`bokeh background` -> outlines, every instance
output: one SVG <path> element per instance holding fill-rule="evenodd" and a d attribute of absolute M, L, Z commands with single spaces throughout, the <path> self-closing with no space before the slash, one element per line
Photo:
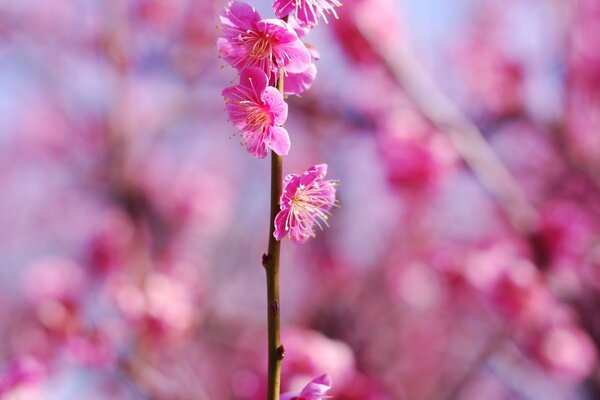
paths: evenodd
<path fill-rule="evenodd" d="M 292 149 L 284 164 L 284 173 L 299 172 L 316 163 L 329 163 L 330 177 L 342 181 L 330 228 L 302 247 L 287 241 L 282 246 L 282 315 L 286 355 L 283 366 L 283 390 L 297 389 L 322 372 L 333 375 L 335 400 L 417 400 L 600 399 L 598 352 L 600 348 L 600 0 L 345 0 L 338 21 L 315 28 L 305 39 L 319 50 L 318 77 L 311 91 L 289 100 Z M 269 162 L 248 156 L 226 117 L 221 92 L 236 76 L 217 56 L 218 14 L 226 2 L 213 0 L 22 0 L 0 2 L 0 399 L 7 400 L 153 399 L 160 400 L 255 400 L 265 398 L 266 298 L 264 272 L 259 262 L 268 242 Z M 264 17 L 271 17 L 270 1 L 253 1 Z"/>

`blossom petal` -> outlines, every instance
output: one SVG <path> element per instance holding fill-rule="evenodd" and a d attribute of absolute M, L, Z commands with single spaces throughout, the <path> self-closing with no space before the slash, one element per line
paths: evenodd
<path fill-rule="evenodd" d="M 332 384 L 332 380 L 331 376 L 327 374 L 324 374 L 314 379 L 304 388 L 299 396 L 307 400 L 316 400 L 321 399 L 326 392 L 331 389 Z"/>
<path fill-rule="evenodd" d="M 273 116 L 273 120 L 274 124 L 280 126 L 284 124 L 287 119 L 288 113 L 288 106 L 284 99 L 283 95 L 276 89 L 272 87 L 267 87 L 262 94 L 262 99 L 268 106 Z"/>
<path fill-rule="evenodd" d="M 243 70 L 240 75 L 240 86 L 248 89 L 252 94 L 252 98 L 256 103 L 260 103 L 263 93 L 267 87 L 268 83 L 268 78 L 264 71 L 256 67 L 250 67 Z"/>
<path fill-rule="evenodd" d="M 231 86 L 223 90 L 222 94 L 225 98 L 226 102 L 226 110 L 231 121 L 237 128 L 241 129 L 245 126 L 246 122 L 246 107 L 240 102 L 248 100 L 243 96 L 243 93 L 239 89 L 239 85 Z"/>
<path fill-rule="evenodd" d="M 265 158 L 267 156 L 268 150 L 267 146 L 265 142 L 264 135 L 256 132 L 247 131 L 243 132 L 244 143 L 248 152 L 254 156 L 261 159 Z"/>
<path fill-rule="evenodd" d="M 282 194 L 280 199 L 280 203 L 284 206 L 289 205 L 299 185 L 300 180 L 299 175 L 295 174 L 287 174 L 283 181 L 283 187 Z"/>
<path fill-rule="evenodd" d="M 311 57 L 309 52 L 305 45 L 298 39 L 295 41 L 283 44 L 274 49 L 275 56 L 278 60 L 283 58 L 282 64 L 287 73 L 301 73 L 307 70 L 311 63 Z"/>
<path fill-rule="evenodd" d="M 260 14 L 250 5 L 246 3 L 238 1 L 234 1 L 229 3 L 228 7 L 224 9 L 220 16 L 220 21 L 225 27 L 229 27 L 243 31 L 252 30 L 255 28 L 255 24 L 260 20 Z"/>
<path fill-rule="evenodd" d="M 332 381 L 331 377 L 327 374 L 323 374 L 309 382 L 300 393 L 286 393 L 281 395 L 280 400 L 292 400 L 296 399 L 303 400 L 320 400 L 325 399 L 325 393 L 330 390 L 332 385 Z"/>
<path fill-rule="evenodd" d="M 296 5 L 296 1 L 294 0 L 275 0 L 274 4 L 273 5 L 273 9 L 277 17 L 280 18 L 287 16 L 293 11 L 295 10 Z"/>
<path fill-rule="evenodd" d="M 318 18 L 317 11 L 314 7 L 308 4 L 307 1 L 301 1 L 300 5 L 297 9 L 297 13 L 296 14 L 298 22 L 300 26 L 313 26 L 317 25 Z"/>
<path fill-rule="evenodd" d="M 287 95 L 297 95 L 302 93 L 309 89 L 312 85 L 316 77 L 317 72 L 317 68 L 314 64 L 310 64 L 309 68 L 301 73 L 288 73 L 284 81 L 284 93 Z"/>
<path fill-rule="evenodd" d="M 286 223 L 289 213 L 289 208 L 281 211 L 276 215 L 274 223 L 275 225 L 275 229 L 273 234 L 276 240 L 280 240 L 284 238 L 288 233 L 285 228 L 286 228 Z"/>
<path fill-rule="evenodd" d="M 311 60 L 310 53 L 306 47 L 298 37 L 296 33 L 288 24 L 281 20 L 277 19 L 265 19 L 257 22 L 257 29 L 262 32 L 268 33 L 273 39 L 273 44 L 272 49 L 273 55 L 278 65 L 284 68 L 286 72 L 292 72 L 299 73 L 304 71 L 309 67 Z"/>
<path fill-rule="evenodd" d="M 327 171 L 327 164 L 321 164 L 310 167 L 303 175 L 300 180 L 300 184 L 304 186 L 308 186 L 314 183 L 316 180 L 321 179 L 326 175 Z"/>
<path fill-rule="evenodd" d="M 267 144 L 274 152 L 281 156 L 287 155 L 291 146 L 290 138 L 286 129 L 282 127 L 274 126 L 270 128 L 270 140 Z"/>

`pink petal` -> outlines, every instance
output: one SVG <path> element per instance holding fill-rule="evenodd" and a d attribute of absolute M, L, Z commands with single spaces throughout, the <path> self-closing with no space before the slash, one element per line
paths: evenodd
<path fill-rule="evenodd" d="M 308 6 L 306 1 L 302 1 L 300 7 L 298 7 L 296 16 L 300 26 L 313 26 L 317 25 L 317 20 L 318 16 L 316 14 L 315 10 Z"/>
<path fill-rule="evenodd" d="M 314 379 L 299 393 L 286 393 L 281 395 L 280 400 L 291 400 L 295 399 L 308 400 L 319 400 L 323 399 L 326 392 L 330 390 L 332 385 L 332 379 L 328 374 L 324 374 Z"/>
<path fill-rule="evenodd" d="M 282 44 L 273 50 L 277 59 L 284 59 L 283 66 L 287 73 L 300 73 L 305 71 L 311 66 L 311 56 L 305 45 L 297 38 L 294 42 Z M 281 55 L 283 52 L 286 56 L 284 57 Z"/>
<path fill-rule="evenodd" d="M 280 18 L 287 16 L 294 11 L 295 7 L 295 0 L 275 0 L 274 4 L 273 5 L 273 9 L 277 17 Z"/>
<path fill-rule="evenodd" d="M 233 27 L 245 31 L 254 29 L 255 25 L 260 19 L 259 13 L 250 5 L 246 3 L 237 1 L 229 2 L 229 6 L 221 13 L 220 20 L 223 25 Z"/>
<path fill-rule="evenodd" d="M 281 197 L 280 201 L 282 205 L 289 205 L 299 185 L 300 180 L 299 175 L 295 174 L 288 174 L 283 181 L 283 188 Z"/>
<path fill-rule="evenodd" d="M 222 95 L 226 98 L 226 108 L 230 120 L 237 128 L 241 129 L 245 126 L 246 122 L 246 106 L 240 103 L 240 101 L 246 101 L 247 99 L 239 89 L 239 85 L 237 85 L 228 87 L 222 91 Z"/>
<path fill-rule="evenodd" d="M 250 67 L 243 70 L 240 75 L 240 86 L 248 89 L 252 93 L 252 97 L 248 96 L 247 100 L 253 100 L 257 103 L 260 103 L 262 94 L 268 85 L 268 78 L 264 71 L 258 68 L 254 67 Z"/>
<path fill-rule="evenodd" d="M 261 159 L 266 157 L 268 152 L 267 144 L 265 144 L 264 135 L 254 132 L 243 132 L 244 142 L 248 152 L 252 155 L 256 157 Z"/>
<path fill-rule="evenodd" d="M 288 106 L 284 99 L 282 94 L 276 89 L 272 87 L 267 87 L 262 94 L 262 99 L 268 106 L 273 116 L 273 120 L 274 124 L 280 126 L 284 124 L 287 118 L 288 112 Z"/>
<path fill-rule="evenodd" d="M 284 84 L 284 93 L 287 95 L 295 95 L 303 93 L 311 87 L 316 77 L 317 72 L 317 68 L 314 64 L 310 64 L 309 68 L 301 73 L 290 73 L 285 77 Z"/>
<path fill-rule="evenodd" d="M 273 234 L 276 240 L 280 240 L 284 238 L 288 233 L 285 229 L 286 220 L 287 220 L 289 212 L 289 208 L 281 211 L 276 215 L 274 223 L 275 225 L 275 229 Z"/>
<path fill-rule="evenodd" d="M 317 400 L 321 399 L 326 392 L 331 389 L 332 383 L 331 377 L 327 374 L 324 374 L 314 379 L 304 388 L 300 394 L 300 396 L 306 400 Z"/>
<path fill-rule="evenodd" d="M 321 178 L 325 177 L 327 173 L 328 169 L 328 165 L 324 163 L 322 164 L 318 164 L 310 167 L 307 171 L 307 172 L 312 173 L 316 173 Z"/>
<path fill-rule="evenodd" d="M 314 183 L 316 180 L 321 179 L 326 175 L 327 171 L 327 164 L 320 164 L 311 167 L 303 174 L 300 180 L 301 185 L 308 186 Z"/>
<path fill-rule="evenodd" d="M 279 155 L 283 156 L 287 155 L 291 146 L 290 139 L 288 133 L 285 128 L 281 127 L 274 126 L 270 128 L 270 134 L 271 138 L 269 143 L 267 144 L 273 151 Z"/>
<path fill-rule="evenodd" d="M 305 44 L 313 60 L 319 60 L 320 58 L 320 54 L 316 47 L 313 46 L 313 45 L 306 43 Z"/>
<path fill-rule="evenodd" d="M 299 22 L 294 12 L 288 16 L 288 17 L 287 21 L 289 26 L 294 30 L 299 38 L 304 38 L 310 31 L 311 27 L 310 25 L 302 24 L 302 26 Z"/>
<path fill-rule="evenodd" d="M 273 53 L 274 57 L 277 61 L 278 65 L 283 66 L 286 72 L 292 72 L 299 73 L 304 71 L 308 68 L 311 61 L 310 54 L 293 29 L 283 21 L 278 19 L 267 19 L 257 22 L 257 29 L 262 32 L 267 32 L 273 39 Z"/>

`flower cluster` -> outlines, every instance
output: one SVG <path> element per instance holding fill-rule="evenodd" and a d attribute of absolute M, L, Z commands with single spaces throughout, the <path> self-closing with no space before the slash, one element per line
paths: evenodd
<path fill-rule="evenodd" d="M 249 4 L 237 1 L 230 2 L 220 15 L 222 35 L 216 42 L 222 59 L 239 72 L 239 83 L 223 90 L 228 116 L 231 121 L 241 132 L 242 144 L 251 155 L 261 159 L 266 157 L 269 149 L 281 156 L 288 155 L 291 145 L 290 135 L 283 126 L 287 119 L 288 107 L 283 95 L 299 95 L 310 88 L 316 76 L 316 67 L 312 61 L 319 58 L 318 52 L 304 44 L 301 39 L 321 18 L 327 22 L 327 13 L 336 16 L 335 7 L 342 5 L 336 0 L 276 0 L 273 5 L 276 18 L 262 19 L 259 13 Z M 315 234 L 315 226 L 326 227 L 329 210 L 335 203 L 336 182 L 324 180 L 327 169 L 326 163 L 311 167 L 301 175 L 291 174 L 285 178 L 279 213 L 276 217 L 274 235 L 277 240 L 288 237 L 297 243 L 303 243 Z M 280 92 L 275 87 L 281 76 L 283 80 Z"/>

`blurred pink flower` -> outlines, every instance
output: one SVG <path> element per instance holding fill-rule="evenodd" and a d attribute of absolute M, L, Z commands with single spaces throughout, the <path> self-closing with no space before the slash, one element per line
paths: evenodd
<path fill-rule="evenodd" d="M 275 229 L 274 236 L 278 241 L 287 236 L 297 243 L 302 243 L 315 236 L 314 227 L 316 223 L 321 229 L 327 222 L 330 208 L 335 204 L 336 182 L 323 179 L 327 172 L 327 164 L 319 164 L 311 167 L 301 175 L 293 174 L 287 175 L 284 181 L 284 186 L 281 201 L 280 211 L 275 218 Z"/>
<path fill-rule="evenodd" d="M 100 333 L 96 332 L 90 332 L 86 334 L 76 334 L 68 338 L 65 345 L 68 350 L 70 355 L 75 363 L 94 368 L 114 368 L 117 360 L 116 345 L 110 341 Z"/>
<path fill-rule="evenodd" d="M 597 352 L 593 342 L 589 335 L 582 331 L 576 326 L 568 324 L 565 326 L 553 326 L 546 331 L 540 341 L 537 341 L 539 356 L 546 367 L 564 379 L 568 381 L 576 382 L 584 380 L 592 372 L 597 361 Z"/>
<path fill-rule="evenodd" d="M 123 314 L 127 318 L 155 339 L 179 338 L 181 334 L 185 334 L 193 324 L 198 308 L 194 303 L 192 288 L 177 277 L 157 272 L 149 274 L 142 288 L 135 284 L 119 277 L 116 278 L 109 283 L 109 290 L 117 306 Z"/>
<path fill-rule="evenodd" d="M 17 399 L 22 399 L 24 400 L 45 398 L 40 393 L 40 383 L 44 381 L 48 373 L 46 365 L 36 358 L 28 355 L 19 356 L 19 357 L 10 364 L 7 369 L 0 373 L 0 398 L 4 400 Z"/>
<path fill-rule="evenodd" d="M 306 385 L 300 393 L 286 393 L 281 395 L 281 400 L 320 400 L 332 397 L 330 396 L 325 396 L 326 392 L 329 391 L 332 385 L 332 379 L 328 374 L 324 374 L 314 379 Z"/>
<path fill-rule="evenodd" d="M 223 94 L 226 100 L 226 108 L 232 122 L 243 131 L 242 136 L 248 152 L 258 158 L 264 158 L 267 154 L 268 147 L 280 155 L 287 155 L 290 147 L 290 141 L 289 136 L 285 128 L 281 127 L 287 118 L 288 107 L 280 93 L 274 87 L 268 87 L 268 79 L 266 74 L 258 68 L 252 67 L 242 71 L 240 78 L 240 84 L 224 89 Z"/>
<path fill-rule="evenodd" d="M 355 356 L 352 349 L 346 342 L 330 338 L 319 332 L 307 329 L 296 328 L 283 330 L 282 340 L 286 348 L 285 368 L 282 373 L 283 391 L 288 392 L 299 392 L 307 380 L 322 373 L 322 371 L 327 371 L 335 381 L 339 392 L 340 388 L 346 388 L 357 376 Z"/>
<path fill-rule="evenodd" d="M 47 257 L 37 261 L 27 268 L 24 274 L 24 280 L 23 284 L 25 294 L 32 304 L 40 304 L 46 301 L 75 301 L 83 291 L 86 285 L 86 277 L 83 268 L 74 261 L 68 258 L 56 257 Z"/>
<path fill-rule="evenodd" d="M 267 19 L 261 20 L 259 13 L 251 6 L 243 2 L 233 1 L 222 13 L 220 18 L 224 35 L 218 39 L 217 46 L 225 61 L 240 71 L 250 67 L 257 67 L 269 74 L 277 67 L 284 68 L 286 72 L 299 73 L 305 71 L 310 64 L 311 60 L 310 54 L 305 46 L 299 39 L 295 31 L 284 21 L 277 19 Z"/>
<path fill-rule="evenodd" d="M 276 16 L 281 18 L 293 13 L 301 26 L 316 26 L 320 17 L 327 23 L 328 22 L 326 14 L 332 14 L 337 20 L 338 16 L 334 8 L 342 5 L 341 1 L 335 0 L 275 0 L 273 6 Z"/>
<path fill-rule="evenodd" d="M 364 37 L 363 32 L 369 29 L 378 39 L 379 45 L 395 49 L 405 47 L 407 43 L 399 2 L 392 0 L 344 0 L 344 6 L 340 8 L 340 18 L 332 23 L 333 31 L 342 49 L 355 63 L 371 65 L 380 63 L 380 54 L 372 48 L 372 43 Z"/>

